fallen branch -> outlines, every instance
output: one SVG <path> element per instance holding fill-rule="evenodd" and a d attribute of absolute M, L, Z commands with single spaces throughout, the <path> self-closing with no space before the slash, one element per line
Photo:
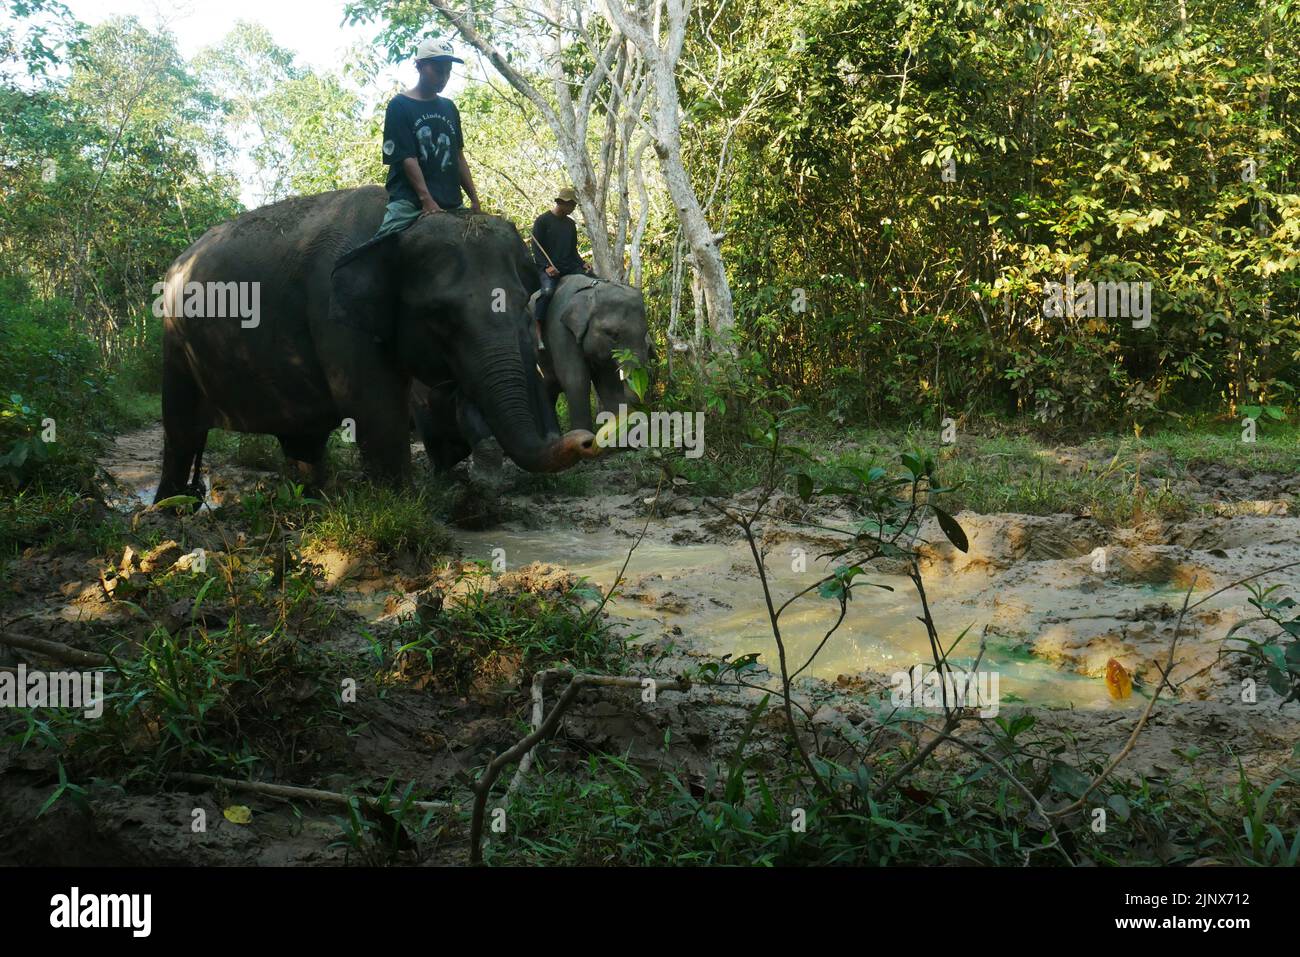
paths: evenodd
<path fill-rule="evenodd" d="M 471 864 L 481 864 L 481 839 L 487 800 L 493 785 L 508 764 L 519 761 L 522 770 L 526 770 L 525 759 L 531 764 L 531 754 L 534 747 L 552 734 L 559 721 L 582 688 L 596 686 L 630 687 L 641 688 L 645 680 L 653 681 L 656 694 L 662 690 L 689 691 L 690 679 L 680 678 L 666 681 L 638 676 L 616 676 L 585 674 L 573 675 L 567 687 L 548 716 L 542 719 L 542 688 L 547 676 L 567 674 L 561 671 L 540 672 L 533 680 L 533 729 L 531 733 L 492 760 L 473 787 L 475 797 L 471 823 Z M 510 790 L 522 779 L 517 773 Z"/>
<path fill-rule="evenodd" d="M 0 642 L 9 646 L 35 652 L 66 663 L 100 667 L 107 667 L 111 665 L 110 659 L 106 656 L 98 653 L 80 650 L 56 641 L 35 638 L 23 635 L 9 633 L 0 637 Z"/>
<path fill-rule="evenodd" d="M 210 775 L 184 772 L 174 772 L 168 775 L 169 780 L 213 786 L 219 785 L 234 790 L 250 792 L 295 800 L 304 800 L 348 806 L 352 797 L 341 793 L 317 789 L 253 781 L 248 781 Z M 459 805 L 440 801 L 412 802 L 411 806 L 428 811 L 459 811 Z M 377 810 L 385 810 L 378 798 L 356 795 L 362 802 Z"/>

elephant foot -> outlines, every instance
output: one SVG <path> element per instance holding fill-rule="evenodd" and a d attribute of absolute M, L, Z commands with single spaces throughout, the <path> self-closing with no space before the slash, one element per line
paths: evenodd
<path fill-rule="evenodd" d="M 198 498 L 202 501 L 206 499 L 208 491 L 207 485 L 201 476 L 196 475 L 191 482 L 187 485 L 185 494 L 191 495 Z"/>
<path fill-rule="evenodd" d="M 472 454 L 472 472 L 485 475 L 500 476 L 504 463 L 504 454 L 502 448 L 495 438 L 488 438 L 479 442 L 475 447 Z"/>

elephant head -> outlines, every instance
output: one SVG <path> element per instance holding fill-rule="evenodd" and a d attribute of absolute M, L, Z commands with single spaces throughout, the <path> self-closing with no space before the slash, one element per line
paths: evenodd
<path fill-rule="evenodd" d="M 391 342 L 398 361 L 412 377 L 433 387 L 453 379 L 507 454 L 523 469 L 535 472 L 557 472 L 600 453 L 590 431 L 578 429 L 561 436 L 541 380 L 526 305 L 538 282 L 525 247 L 513 225 L 497 217 L 457 212 L 424 216 L 398 236 L 381 255 L 366 258 L 351 267 L 353 288 L 362 288 L 370 281 L 391 291 L 381 300 L 356 295 L 344 307 L 367 317 L 377 336 Z"/>
<path fill-rule="evenodd" d="M 595 296 L 591 307 L 592 314 L 583 342 L 583 351 L 590 369 L 601 410 L 616 413 L 620 404 L 631 405 L 640 400 L 631 386 L 627 373 L 614 354 L 619 351 L 629 351 L 634 355 L 637 365 L 648 373 L 652 367 L 653 342 L 648 330 L 643 298 L 638 290 L 622 284 L 608 283 L 593 289 L 590 294 Z"/>

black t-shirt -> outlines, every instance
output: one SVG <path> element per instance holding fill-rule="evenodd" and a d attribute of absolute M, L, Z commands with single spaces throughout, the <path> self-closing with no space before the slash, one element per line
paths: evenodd
<path fill-rule="evenodd" d="M 578 253 L 576 224 L 568 217 L 560 216 L 549 210 L 537 217 L 533 225 L 533 257 L 538 268 L 544 270 L 552 262 L 562 275 L 583 272 L 584 266 Z M 545 254 L 538 248 L 539 244 L 545 250 Z"/>
<path fill-rule="evenodd" d="M 383 161 L 390 167 L 386 185 L 390 200 L 406 199 L 419 206 L 420 202 L 403 169 L 403 161 L 410 156 L 418 160 L 429 192 L 441 208 L 448 209 L 459 207 L 463 203 L 457 157 L 465 144 L 458 110 L 452 101 L 440 96 L 428 101 L 414 99 L 404 94 L 397 94 L 387 106 L 384 126 Z"/>

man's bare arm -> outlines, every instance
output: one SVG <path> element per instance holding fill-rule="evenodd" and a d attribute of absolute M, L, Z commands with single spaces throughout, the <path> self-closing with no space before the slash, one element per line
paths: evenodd
<path fill-rule="evenodd" d="M 475 184 L 463 150 L 457 150 L 457 160 L 460 179 L 461 184 L 470 200 L 472 211 L 476 213 L 481 211 L 480 203 Z"/>
<path fill-rule="evenodd" d="M 402 163 L 403 172 L 420 201 L 423 214 L 438 212 L 442 209 L 432 197 L 428 190 L 423 174 L 418 161 L 415 157 L 406 157 Z"/>

